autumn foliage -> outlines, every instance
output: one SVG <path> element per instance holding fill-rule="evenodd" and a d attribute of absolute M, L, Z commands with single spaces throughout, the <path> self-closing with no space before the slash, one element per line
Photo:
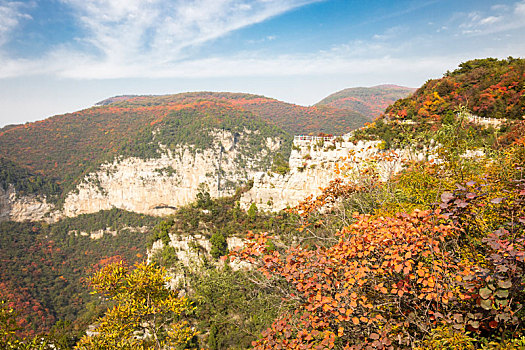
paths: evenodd
<path fill-rule="evenodd" d="M 269 249 L 278 238 L 263 234 L 254 235 L 244 249 L 231 253 L 234 258 L 250 262 L 271 281 L 288 285 L 282 298 L 293 302 L 253 345 L 259 349 L 289 348 L 298 349 L 344 348 L 349 349 L 441 348 L 439 344 L 456 344 L 456 349 L 472 349 L 493 344 L 510 344 L 509 349 L 521 348 L 519 337 L 523 335 L 525 247 L 525 180 L 523 176 L 524 147 L 517 142 L 497 158 L 483 164 L 484 174 L 478 181 L 457 182 L 454 190 L 444 190 L 434 204 L 429 204 L 433 209 L 387 214 L 389 210 L 379 208 L 375 215 L 354 213 L 350 224 L 345 225 L 335 234 L 336 242 L 328 245 L 307 246 L 296 244 L 280 249 Z M 333 208 L 359 193 L 370 191 L 369 187 L 346 183 L 340 180 L 332 182 L 318 197 L 307 199 L 296 208 L 305 220 L 305 227 L 315 232 L 315 225 L 307 227 L 309 218 L 327 218 Z M 454 171 L 444 163 L 435 165 L 435 172 L 454 180 Z M 389 187 L 397 186 L 396 193 L 402 186 L 395 177 Z"/>
<path fill-rule="evenodd" d="M 523 100 L 525 76 L 525 60 L 510 57 L 504 61 L 492 58 L 472 60 L 460 64 L 459 68 L 451 72 L 447 72 L 442 79 L 429 80 L 411 96 L 397 101 L 385 110 L 385 114 L 391 118 L 439 120 L 445 115 L 452 112 L 461 105 L 465 105 L 477 116 L 491 118 L 520 119 L 525 113 L 525 105 Z"/>

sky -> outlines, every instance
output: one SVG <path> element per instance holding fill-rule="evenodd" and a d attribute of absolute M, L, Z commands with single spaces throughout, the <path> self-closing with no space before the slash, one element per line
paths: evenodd
<path fill-rule="evenodd" d="M 108 97 L 127 94 L 167 94 L 191 91 L 226 91 L 254 93 L 301 105 L 312 105 L 333 92 L 350 87 L 390 84 L 417 87 L 429 79 L 438 78 L 465 60 L 488 57 L 525 57 L 525 0 L 494 1 L 476 0 L 377 0 L 373 1 L 353 0 L 17 0 L 0 0 L 0 126 L 24 123 L 86 108 Z"/>

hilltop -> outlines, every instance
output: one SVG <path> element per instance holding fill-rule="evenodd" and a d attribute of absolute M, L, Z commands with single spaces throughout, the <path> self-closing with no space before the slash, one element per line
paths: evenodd
<path fill-rule="evenodd" d="M 110 98 L 97 103 L 99 105 L 129 108 L 184 105 L 207 102 L 212 102 L 233 108 L 251 112 L 256 117 L 264 121 L 277 126 L 292 134 L 315 134 L 322 133 L 343 134 L 361 126 L 367 120 L 364 116 L 354 110 L 329 106 L 314 106 L 308 107 L 284 102 L 271 98 L 259 95 L 240 93 L 218 92 L 188 92 L 174 95 L 144 96 L 125 95 Z"/>
<path fill-rule="evenodd" d="M 417 89 L 402 86 L 385 84 L 371 87 L 358 87 L 345 89 L 332 94 L 317 103 L 316 106 L 327 106 L 340 109 L 345 108 L 359 112 L 370 120 L 372 120 L 381 115 L 387 107 L 399 99 L 404 98 L 412 93 Z"/>
<path fill-rule="evenodd" d="M 406 98 L 397 101 L 391 106 L 386 109 L 385 113 L 388 118 L 415 120 L 441 120 L 446 116 L 451 117 L 459 106 L 465 106 L 475 115 L 486 118 L 509 119 L 521 119 L 525 113 L 524 87 L 525 79 L 525 59 L 509 57 L 503 60 L 492 58 L 470 60 L 460 64 L 458 69 L 451 72 L 446 72 L 442 78 L 429 80 L 412 95 Z"/>

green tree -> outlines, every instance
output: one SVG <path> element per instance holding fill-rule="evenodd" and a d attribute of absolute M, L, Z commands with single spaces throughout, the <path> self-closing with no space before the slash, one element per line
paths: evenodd
<path fill-rule="evenodd" d="M 213 258 L 217 259 L 221 256 L 223 256 L 227 254 L 228 253 L 228 249 L 227 242 L 224 236 L 220 233 L 215 233 L 211 236 L 210 240 L 211 246 L 210 254 L 211 254 Z"/>
<path fill-rule="evenodd" d="M 136 264 L 132 270 L 122 262 L 116 262 L 103 268 L 92 277 L 90 281 L 94 291 L 113 303 L 104 316 L 98 320 L 98 325 L 94 334 L 84 336 L 77 345 L 75 349 L 164 349 L 184 344 L 197 334 L 182 317 L 193 309 L 189 302 L 186 298 L 178 298 L 176 293 L 167 286 L 169 279 L 165 269 L 144 263 Z"/>
<path fill-rule="evenodd" d="M 247 212 L 248 216 L 251 220 L 255 220 L 255 217 L 256 219 L 258 213 L 258 209 L 255 203 L 252 203 L 249 208 Z"/>

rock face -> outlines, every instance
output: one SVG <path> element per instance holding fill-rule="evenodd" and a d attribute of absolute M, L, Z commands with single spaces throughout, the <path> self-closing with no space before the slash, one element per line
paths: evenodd
<path fill-rule="evenodd" d="M 358 181 L 358 170 L 367 166 L 373 166 L 380 176 L 384 180 L 401 169 L 404 160 L 416 157 L 421 158 L 423 154 L 415 154 L 407 150 L 399 150 L 387 152 L 393 156 L 387 157 L 381 157 L 386 153 L 381 150 L 381 141 L 360 141 L 356 143 L 348 141 L 350 135 L 346 135 L 341 138 L 328 138 L 301 136 L 295 137 L 289 162 L 290 172 L 283 175 L 260 172 L 255 175 L 253 188 L 241 197 L 241 207 L 246 209 L 254 202 L 259 209 L 277 211 L 297 205 L 300 201 L 311 195 L 315 196 L 321 193 L 321 188 L 325 187 L 334 179 L 343 175 L 335 170 L 341 167 L 346 168 L 344 175 L 351 180 Z M 373 161 L 373 165 L 367 164 Z"/>
<path fill-rule="evenodd" d="M 206 151 L 201 154 L 190 155 L 188 150 L 184 150 L 181 159 L 165 154 L 161 158 L 144 160 L 136 158 L 130 158 L 110 164 L 103 165 L 100 171 L 90 174 L 86 181 L 78 186 L 77 191 L 68 195 L 64 205 L 64 214 L 71 217 L 86 213 L 90 213 L 115 207 L 135 212 L 153 215 L 162 215 L 171 214 L 178 207 L 192 201 L 195 197 L 199 184 L 206 184 L 209 188 L 212 195 L 218 196 L 216 172 L 217 166 L 216 162 L 217 156 L 210 151 Z M 233 176 L 228 179 L 240 181 L 240 178 Z M 221 194 L 229 194 L 227 188 Z"/>
<path fill-rule="evenodd" d="M 190 236 L 169 234 L 170 240 L 169 245 L 175 249 L 178 260 L 185 266 L 189 266 L 193 263 L 200 261 L 203 254 L 211 261 L 211 249 L 212 247 L 209 239 L 203 235 L 199 234 Z M 230 250 L 244 246 L 245 240 L 238 237 L 227 237 L 226 239 L 228 248 Z M 152 247 L 148 252 L 148 259 L 150 259 L 160 250 L 165 246 L 161 239 L 153 243 Z M 234 266 L 239 265 L 238 261 Z"/>
<path fill-rule="evenodd" d="M 185 282 L 185 277 L 184 268 L 193 268 L 200 265 L 205 257 L 209 263 L 215 263 L 218 268 L 223 264 L 221 260 L 214 262 L 211 253 L 211 244 L 208 238 L 203 235 L 199 234 L 189 236 L 185 235 L 179 235 L 169 234 L 170 241 L 169 245 L 173 247 L 180 265 L 171 269 L 170 274 L 172 278 L 169 283 L 170 287 L 174 290 L 179 290 L 178 285 Z M 164 248 L 164 244 L 162 240 L 156 240 L 148 251 L 147 257 L 148 263 L 154 260 L 155 255 Z M 227 237 L 227 245 L 230 250 L 244 246 L 246 241 L 238 237 Z M 251 268 L 250 262 L 242 261 L 230 261 L 229 264 L 233 270 Z"/>
<path fill-rule="evenodd" d="M 289 161 L 290 171 L 283 175 L 259 170 L 266 169 L 260 164 L 260 160 L 281 149 L 284 140 L 267 138 L 259 154 L 247 156 L 239 145 L 248 142 L 252 131 L 247 131 L 242 135 L 233 135 L 226 131 L 215 131 L 214 147 L 197 151 L 188 146 L 181 146 L 173 151 L 165 149 L 157 158 L 147 159 L 134 158 L 118 159 L 100 166 L 99 170 L 88 175 L 76 189 L 68 194 L 61 209 L 57 210 L 42 197 L 18 197 L 11 186 L 7 191 L 0 190 L 0 220 L 42 220 L 53 221 L 65 216 L 71 217 L 116 208 L 156 216 L 172 214 L 179 207 L 194 201 L 200 187 L 204 186 L 213 197 L 231 195 L 239 184 L 245 183 L 250 179 L 254 180 L 253 188 L 241 197 L 241 207 L 247 209 L 253 202 L 262 210 L 277 211 L 297 204 L 309 195 L 318 195 L 329 182 L 343 175 L 335 170 L 345 167 L 345 177 L 357 176 L 363 167 L 372 166 L 384 180 L 401 169 L 403 161 L 410 158 L 423 158 L 424 152 L 418 154 L 405 150 L 389 151 L 390 156 L 384 157 L 380 141 L 351 142 L 348 135 L 336 138 L 327 138 L 304 136 L 295 136 Z"/>
<path fill-rule="evenodd" d="M 37 196 L 17 196 L 14 186 L 10 185 L 6 191 L 0 186 L 0 221 L 5 221 L 9 220 L 16 221 L 24 221 L 28 220 L 33 221 L 41 220 L 47 216 L 51 220 L 50 214 L 54 207 L 52 204 L 47 203 L 45 198 Z"/>
<path fill-rule="evenodd" d="M 246 133 L 233 135 L 229 131 L 218 130 L 213 133 L 215 147 L 197 151 L 188 146 L 179 146 L 174 152 L 164 148 L 158 158 L 146 159 L 134 158 L 118 159 L 100 166 L 99 170 L 86 176 L 76 189 L 68 193 L 61 209 L 56 210 L 42 198 L 34 197 L 17 197 L 13 189 L 0 192 L 0 220 L 12 220 L 21 221 L 28 220 L 57 219 L 64 216 L 71 217 L 116 208 L 157 216 L 171 214 L 179 207 L 193 201 L 201 185 L 214 197 L 231 195 L 240 184 L 245 183 L 259 171 L 267 168 L 269 164 L 263 165 L 260 160 L 281 149 L 284 140 L 277 138 L 267 138 L 259 154 L 246 154 L 242 147 L 250 141 L 250 135 L 257 131 L 246 130 Z"/>

